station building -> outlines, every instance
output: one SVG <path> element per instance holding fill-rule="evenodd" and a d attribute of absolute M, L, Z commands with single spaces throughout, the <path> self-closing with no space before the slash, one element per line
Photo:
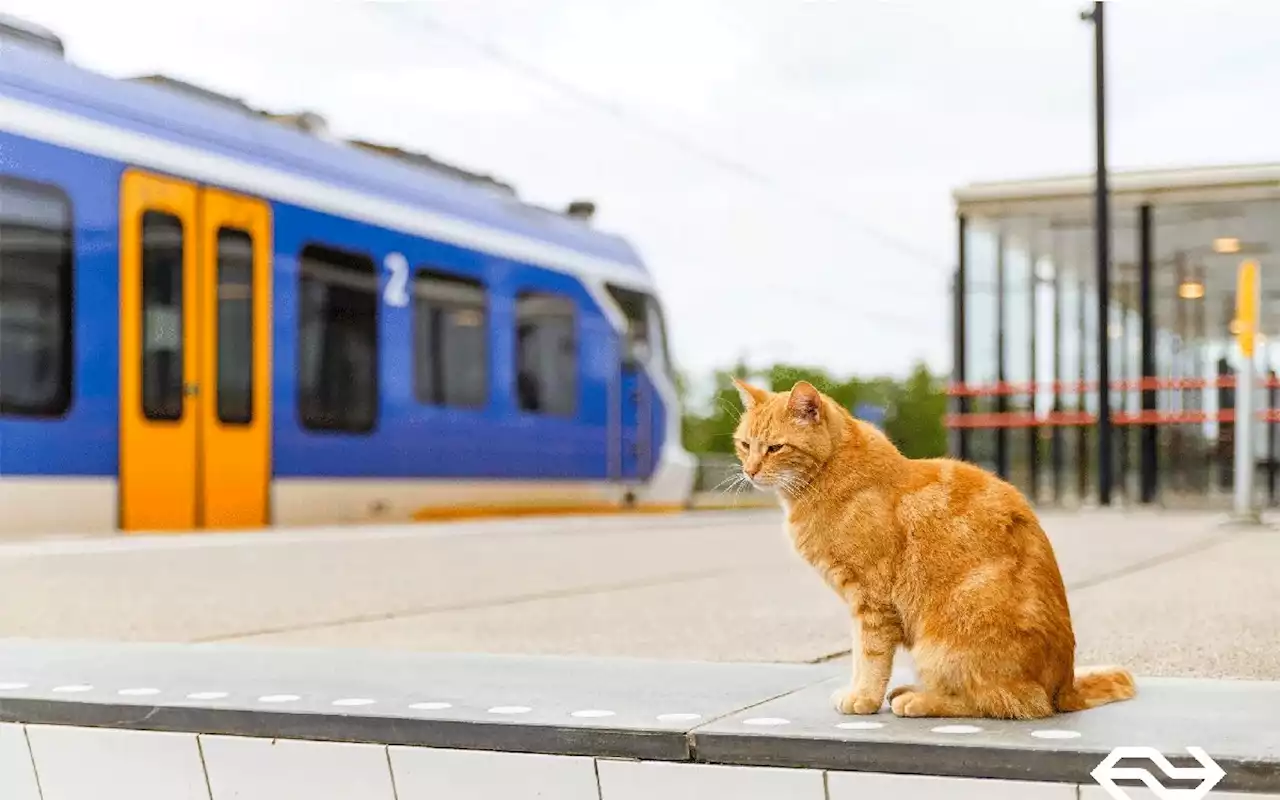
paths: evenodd
<path fill-rule="evenodd" d="M 1041 505 L 1089 505 L 1099 502 L 1106 483 L 1112 504 L 1229 505 L 1233 484 L 1234 386 L 1241 355 L 1234 336 L 1238 269 L 1246 258 L 1257 263 L 1260 276 L 1258 337 L 1255 358 L 1258 420 L 1254 445 L 1259 505 L 1277 505 L 1280 400 L 1280 164 L 1110 173 L 1110 262 L 1105 277 L 1109 298 L 1105 315 L 1100 314 L 1093 175 L 968 185 L 953 192 L 958 219 L 957 268 L 954 278 L 954 368 L 949 419 L 952 455 L 980 464 L 1011 481 Z M 1099 453 L 1100 338 L 1107 337 L 1111 452 Z"/>

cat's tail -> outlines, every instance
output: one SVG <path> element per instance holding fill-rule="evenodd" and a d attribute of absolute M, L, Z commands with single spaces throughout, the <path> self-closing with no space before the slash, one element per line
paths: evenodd
<path fill-rule="evenodd" d="M 1132 699 L 1136 694 L 1136 687 L 1133 677 L 1127 670 L 1117 667 L 1082 669 L 1076 671 L 1073 684 L 1059 692 L 1056 703 L 1058 712 L 1068 712 L 1081 711 L 1114 702 Z"/>

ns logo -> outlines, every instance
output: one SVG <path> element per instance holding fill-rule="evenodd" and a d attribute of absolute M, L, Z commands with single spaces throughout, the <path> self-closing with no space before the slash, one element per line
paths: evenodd
<path fill-rule="evenodd" d="M 1188 747 L 1187 751 L 1200 763 L 1201 767 L 1175 767 L 1156 748 L 1140 747 L 1119 747 L 1112 751 L 1090 774 L 1114 800 L 1133 800 L 1122 787 L 1115 784 L 1117 780 L 1140 780 L 1159 800 L 1203 800 L 1225 775 L 1221 767 L 1215 762 L 1200 747 Z M 1200 780 L 1200 784 L 1193 788 L 1167 788 L 1144 767 L 1116 767 L 1117 762 L 1125 759 L 1145 759 L 1155 764 L 1166 777 L 1180 781 Z"/>

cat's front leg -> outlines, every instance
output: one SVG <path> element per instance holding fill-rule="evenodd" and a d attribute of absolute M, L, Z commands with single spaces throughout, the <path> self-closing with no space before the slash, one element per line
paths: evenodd
<path fill-rule="evenodd" d="M 875 714 L 881 710 L 891 675 L 896 650 L 903 640 L 901 625 L 892 608 L 860 601 L 856 607 L 855 632 L 860 628 L 860 635 L 855 635 L 853 651 L 853 674 L 851 683 L 834 694 L 831 701 L 841 714 Z"/>

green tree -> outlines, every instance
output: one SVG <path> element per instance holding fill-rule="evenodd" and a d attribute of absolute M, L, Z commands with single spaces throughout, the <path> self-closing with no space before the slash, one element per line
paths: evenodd
<path fill-rule="evenodd" d="M 895 396 L 885 424 L 885 432 L 908 458 L 932 458 L 946 455 L 948 446 L 947 433 L 944 422 L 947 406 L 947 397 L 942 387 L 924 364 L 917 364 L 908 378 L 900 385 L 895 387 Z"/>
<path fill-rule="evenodd" d="M 685 447 L 696 453 L 733 453 L 732 435 L 742 412 L 741 399 L 731 380 L 735 377 L 751 380 L 773 391 L 787 391 L 799 380 L 806 380 L 853 413 L 861 402 L 886 408 L 885 432 L 908 457 L 923 458 L 944 455 L 947 449 L 947 434 L 944 424 L 947 402 L 941 382 L 930 373 L 926 365 L 918 364 L 905 381 L 884 377 L 866 379 L 851 377 L 841 379 L 820 368 L 778 363 L 757 376 L 745 364 L 739 363 L 732 368 L 715 372 L 715 391 L 708 414 L 700 414 L 686 406 L 683 428 Z"/>

